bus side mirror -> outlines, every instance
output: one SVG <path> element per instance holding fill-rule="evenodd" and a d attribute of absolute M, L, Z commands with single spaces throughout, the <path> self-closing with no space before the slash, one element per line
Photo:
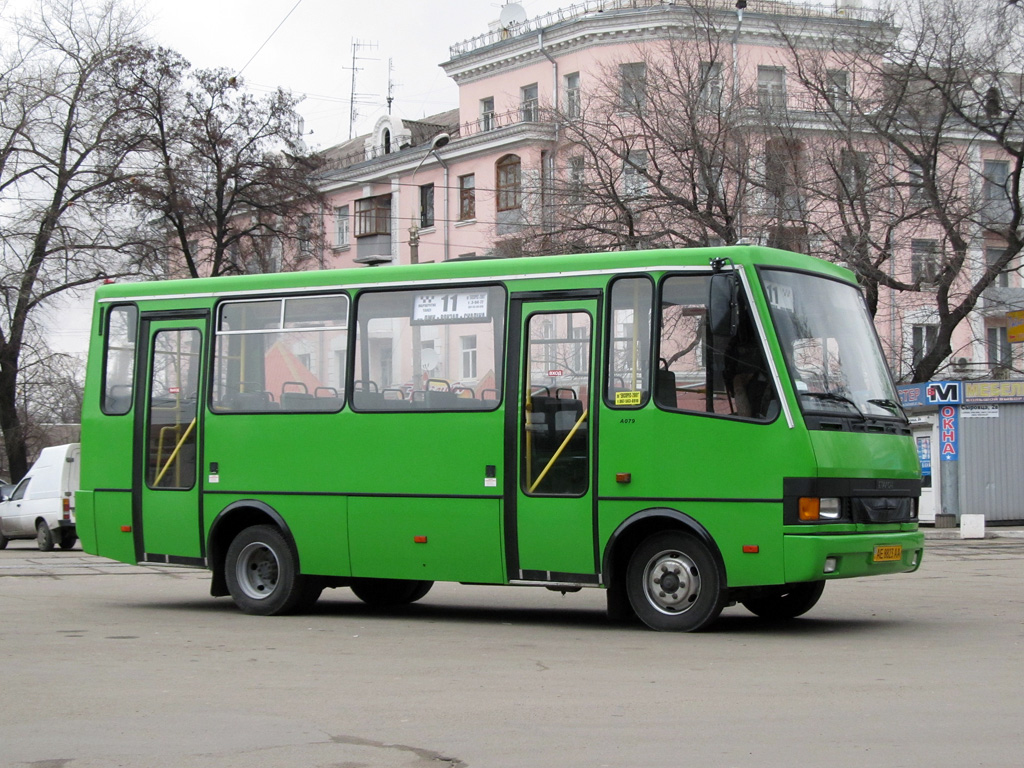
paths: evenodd
<path fill-rule="evenodd" d="M 739 325 L 739 279 L 735 271 L 729 272 L 719 272 L 711 275 L 708 304 L 708 321 L 711 332 L 714 336 L 732 338 L 737 334 Z"/>

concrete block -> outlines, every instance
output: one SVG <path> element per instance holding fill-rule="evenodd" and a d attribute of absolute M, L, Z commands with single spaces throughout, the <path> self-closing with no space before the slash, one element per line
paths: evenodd
<path fill-rule="evenodd" d="M 962 514 L 960 518 L 960 534 L 962 539 L 976 539 L 985 537 L 985 516 L 982 514 Z"/>

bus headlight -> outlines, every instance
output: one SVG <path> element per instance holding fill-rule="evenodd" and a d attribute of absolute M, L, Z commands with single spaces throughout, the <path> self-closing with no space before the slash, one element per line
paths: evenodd
<path fill-rule="evenodd" d="M 800 521 L 840 520 L 842 512 L 840 499 L 835 497 L 820 498 L 816 497 L 800 497 L 798 512 Z"/>

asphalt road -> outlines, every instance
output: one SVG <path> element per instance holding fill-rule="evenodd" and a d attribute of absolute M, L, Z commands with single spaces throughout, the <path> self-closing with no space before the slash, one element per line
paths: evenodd
<path fill-rule="evenodd" d="M 677 636 L 607 623 L 601 591 L 564 595 L 537 589 L 438 585 L 420 604 L 387 613 L 368 609 L 346 590 L 329 591 L 311 615 L 276 618 L 245 617 L 226 599 L 211 599 L 205 572 L 126 566 L 74 552 L 38 553 L 31 542 L 13 542 L 0 558 L 0 765 L 42 768 L 233 768 L 237 767 L 340 768 L 687 766 L 825 766 L 1020 766 L 1024 761 L 1024 540 L 932 541 L 917 574 L 831 583 L 814 611 L 791 624 L 767 624 L 738 607 L 728 608 L 710 633 Z"/>

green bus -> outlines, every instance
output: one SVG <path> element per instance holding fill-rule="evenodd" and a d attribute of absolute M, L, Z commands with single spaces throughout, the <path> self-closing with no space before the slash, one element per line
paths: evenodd
<path fill-rule="evenodd" d="M 97 289 L 82 422 L 82 489 L 77 496 L 78 531 L 86 551 L 125 562 L 210 568 L 212 596 L 229 595 L 246 613 L 272 615 L 308 609 L 326 588 L 347 587 L 368 604 L 401 606 L 422 598 L 435 581 L 538 586 L 563 591 L 605 588 L 612 619 L 639 619 L 652 629 L 691 631 L 706 627 L 736 601 L 763 618 L 792 618 L 812 608 L 830 579 L 915 571 L 924 547 L 917 521 L 920 474 L 914 443 L 862 296 L 850 271 L 807 255 L 743 246 L 504 259 L 109 285 Z"/>

